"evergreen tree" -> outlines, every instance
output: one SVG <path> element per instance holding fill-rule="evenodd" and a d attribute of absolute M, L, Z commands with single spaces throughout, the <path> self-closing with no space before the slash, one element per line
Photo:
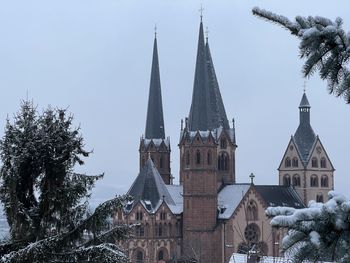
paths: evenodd
<path fill-rule="evenodd" d="M 346 33 L 342 27 L 343 21 L 338 17 L 334 22 L 326 18 L 318 16 L 312 17 L 313 16 L 305 17 L 297 16 L 294 23 L 285 17 L 256 7 L 252 10 L 253 14 L 261 18 L 279 25 L 288 30 L 293 35 L 297 36 L 301 41 L 299 46 L 300 52 L 300 57 L 306 59 L 302 72 L 305 77 L 311 76 L 317 69 L 322 80 L 327 80 L 329 92 L 345 99 L 347 103 L 350 103 L 350 72 L 348 66 L 350 55 L 350 32 Z"/>
<path fill-rule="evenodd" d="M 284 252 L 291 257 L 292 262 L 301 262 L 304 260 L 308 260 L 312 262 L 324 261 L 339 262 L 350 262 L 350 200 L 344 196 L 331 191 L 329 194 L 329 200 L 325 204 L 312 201 L 309 204 L 308 208 L 301 209 L 297 209 L 285 207 L 269 207 L 266 211 L 267 215 L 274 218 L 271 221 L 272 226 L 279 228 L 284 228 L 288 229 L 288 234 L 283 238 L 282 245 Z"/>
<path fill-rule="evenodd" d="M 4 137 L 0 142 L 0 154 L 2 162 L 1 172 L 0 199 L 3 203 L 10 228 L 10 241 L 0 244 L 1 262 L 120 262 L 126 262 L 127 258 L 122 250 L 115 244 L 117 240 L 124 238 L 129 234 L 129 228 L 125 226 L 118 226 L 110 229 L 108 221 L 116 210 L 123 205 L 126 197 L 118 197 L 99 205 L 91 215 L 87 214 L 88 198 L 95 182 L 103 177 L 103 174 L 94 176 L 74 173 L 75 164 L 84 165 L 83 157 L 88 157 L 90 153 L 84 150 L 83 138 L 79 133 L 79 129 L 72 128 L 73 116 L 67 115 L 65 110 L 54 110 L 49 108 L 42 114 L 38 116 L 36 108 L 28 101 L 23 101 L 20 112 L 15 115 L 15 119 L 13 125 L 7 120 Z"/>

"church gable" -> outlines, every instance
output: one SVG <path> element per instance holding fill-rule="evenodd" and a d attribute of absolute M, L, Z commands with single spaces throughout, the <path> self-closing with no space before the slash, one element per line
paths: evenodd
<path fill-rule="evenodd" d="M 286 149 L 283 157 L 280 164 L 278 169 L 279 171 L 292 170 L 297 170 L 303 168 L 303 165 L 301 160 L 300 155 L 296 146 L 292 138 L 291 138 Z"/>
<path fill-rule="evenodd" d="M 320 140 L 318 136 L 317 135 L 317 139 L 311 151 L 309 161 L 308 159 L 307 168 L 308 170 L 312 170 L 329 171 L 334 171 L 334 168 L 329 158 L 327 153 Z"/>

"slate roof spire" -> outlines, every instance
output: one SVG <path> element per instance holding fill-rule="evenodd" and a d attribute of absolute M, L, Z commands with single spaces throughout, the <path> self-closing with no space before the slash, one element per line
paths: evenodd
<path fill-rule="evenodd" d="M 211 55 L 208 41 L 205 43 L 202 18 L 200 22 L 199 32 L 197 52 L 196 65 L 193 90 L 191 106 L 189 116 L 189 130 L 194 131 L 199 130 L 203 131 L 210 130 L 223 126 L 225 129 L 229 129 L 229 124 L 226 115 L 220 92 Z"/>
<path fill-rule="evenodd" d="M 316 136 L 311 126 L 310 121 L 310 109 L 311 107 L 306 95 L 304 91 L 299 107 L 300 121 L 297 129 L 294 136 L 294 140 L 296 144 L 301 155 L 302 160 L 305 164 L 308 162 L 310 155 L 312 147 L 316 139 Z"/>
<path fill-rule="evenodd" d="M 145 139 L 165 139 L 165 135 L 164 124 L 162 103 L 161 88 L 159 68 L 158 52 L 157 47 L 157 37 L 155 32 L 154 44 L 153 49 L 153 55 L 150 84 L 148 104 L 146 125 L 145 134 Z"/>

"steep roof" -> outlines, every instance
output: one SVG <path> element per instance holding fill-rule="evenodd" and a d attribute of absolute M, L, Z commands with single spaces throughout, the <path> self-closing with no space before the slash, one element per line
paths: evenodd
<path fill-rule="evenodd" d="M 298 194 L 294 188 L 290 186 L 272 185 L 254 185 L 254 187 L 264 200 L 268 206 L 285 206 L 297 208 L 303 208 L 304 206 L 303 202 Z"/>
<path fill-rule="evenodd" d="M 293 137 L 293 140 L 295 143 L 301 156 L 302 161 L 305 165 L 308 163 L 313 145 L 316 141 L 316 135 L 313 130 L 310 123 L 310 109 L 311 107 L 308 101 L 306 94 L 304 93 L 301 100 L 299 108 L 300 114 L 300 122 L 298 127 Z"/>
<path fill-rule="evenodd" d="M 226 129 L 229 129 L 229 125 L 220 92 L 218 83 L 215 72 L 213 63 L 210 52 L 209 44 L 204 42 L 203 24 L 201 20 L 200 25 L 197 52 L 195 75 L 193 90 L 191 107 L 190 109 L 188 127 L 190 131 L 194 131 L 199 130 L 203 131 L 210 130 L 217 128 L 221 125 Z"/>
<path fill-rule="evenodd" d="M 152 208 L 147 210 L 155 211 L 160 204 L 163 200 L 169 205 L 176 205 L 170 194 L 166 186 L 157 169 L 151 159 L 149 158 L 132 185 L 128 192 L 134 199 L 134 204 L 138 201 L 142 201 L 146 203 L 150 203 Z"/>
<path fill-rule="evenodd" d="M 159 64 L 157 46 L 157 39 L 156 36 L 154 40 L 153 55 L 150 84 L 148 104 L 146 125 L 145 134 L 145 139 L 164 139 L 165 137 L 164 124 L 162 103 L 161 88 L 159 68 Z"/>

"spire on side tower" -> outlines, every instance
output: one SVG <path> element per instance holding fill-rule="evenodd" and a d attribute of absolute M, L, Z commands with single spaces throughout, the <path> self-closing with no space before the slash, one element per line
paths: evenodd
<path fill-rule="evenodd" d="M 153 56 L 151 74 L 149 94 L 148 104 L 146 125 L 145 134 L 145 139 L 165 139 L 163 112 L 162 104 L 161 87 L 160 79 L 159 66 L 158 54 L 157 45 L 157 36 L 155 31 L 154 45 L 153 50 Z"/>

